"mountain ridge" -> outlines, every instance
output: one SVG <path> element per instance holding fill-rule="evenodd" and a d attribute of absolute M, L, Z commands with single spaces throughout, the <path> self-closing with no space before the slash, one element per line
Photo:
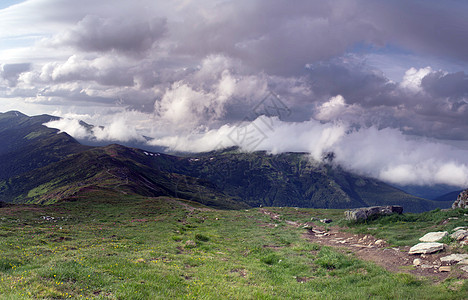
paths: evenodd
<path fill-rule="evenodd" d="M 18 112 L 0 113 L 0 135 L 5 143 L 0 151 L 0 169 L 7 170 L 0 174 L 0 200 L 11 202 L 48 204 L 65 199 L 72 199 L 87 189 L 110 189 L 125 193 L 132 193 L 147 196 L 170 196 L 198 202 L 210 206 L 221 208 L 242 208 L 260 206 L 290 206 L 320 208 L 350 208 L 375 205 L 396 204 L 404 206 L 406 211 L 422 211 L 452 205 L 447 201 L 433 201 L 413 196 L 378 180 L 350 173 L 335 165 L 313 161 L 307 154 L 290 152 L 274 155 L 263 151 L 248 153 L 232 148 L 219 151 L 178 156 L 132 148 L 116 144 L 100 147 L 82 145 L 66 133 L 41 125 L 56 117 L 45 115 L 30 117 Z"/>

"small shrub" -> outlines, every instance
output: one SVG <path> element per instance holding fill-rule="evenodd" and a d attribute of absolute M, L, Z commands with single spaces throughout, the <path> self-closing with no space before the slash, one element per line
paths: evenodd
<path fill-rule="evenodd" d="M 273 265 L 279 262 L 280 260 L 279 256 L 278 255 L 274 253 L 271 253 L 261 258 L 261 261 L 266 264 L 269 265 Z"/>
<path fill-rule="evenodd" d="M 329 269 L 338 269 L 348 267 L 352 265 L 353 263 L 351 258 L 346 257 L 343 255 L 339 253 L 333 251 L 327 248 L 322 248 L 318 255 L 318 257 L 315 261 L 316 264 L 324 268 Z"/>
<path fill-rule="evenodd" d="M 200 241 L 205 242 L 209 241 L 209 237 L 206 236 L 202 234 L 196 234 L 195 237 L 196 240 Z"/>

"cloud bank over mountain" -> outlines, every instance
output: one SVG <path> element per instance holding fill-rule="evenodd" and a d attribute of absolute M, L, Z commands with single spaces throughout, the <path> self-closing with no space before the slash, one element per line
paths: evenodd
<path fill-rule="evenodd" d="M 154 138 L 147 143 L 180 151 L 206 151 L 237 144 L 247 150 L 290 151 L 307 151 L 317 160 L 330 152 L 335 152 L 335 161 L 350 169 L 395 183 L 468 185 L 468 19 L 468 4 L 460 1 L 376 1 L 354 0 L 322 1 L 280 1 L 171 1 L 165 2 L 144 0 L 133 2 L 114 0 L 65 2 L 58 0 L 28 0 L 0 10 L 0 82 L 0 103 L 3 111 L 17 109 L 29 114 L 47 113 L 62 116 L 62 120 L 47 124 L 81 139 L 146 143 L 144 136 Z M 88 130 L 78 120 L 104 126 Z"/>

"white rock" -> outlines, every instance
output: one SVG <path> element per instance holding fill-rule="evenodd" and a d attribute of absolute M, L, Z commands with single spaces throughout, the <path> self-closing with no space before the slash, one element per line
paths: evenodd
<path fill-rule="evenodd" d="M 468 258 L 463 260 L 462 260 L 458 262 L 458 264 L 467 265 L 468 265 Z"/>
<path fill-rule="evenodd" d="M 429 232 L 419 239 L 422 242 L 437 242 L 441 240 L 444 237 L 448 235 L 448 232 L 446 231 L 442 231 L 444 232 Z"/>
<path fill-rule="evenodd" d="M 439 268 L 439 272 L 449 272 L 451 271 L 451 267 L 449 266 L 442 266 L 440 267 Z"/>
<path fill-rule="evenodd" d="M 375 241 L 375 245 L 379 246 L 384 244 L 386 242 L 383 240 L 379 240 L 381 239 Z"/>
<path fill-rule="evenodd" d="M 468 230 L 460 229 L 450 235 L 453 239 L 460 240 L 458 241 L 465 239 L 467 236 L 468 238 Z"/>
<path fill-rule="evenodd" d="M 410 248 L 409 253 L 410 254 L 428 254 L 436 252 L 444 249 L 444 244 L 435 242 L 431 243 L 420 243 Z"/>
<path fill-rule="evenodd" d="M 466 272 L 468 272 L 468 266 L 464 266 L 459 269 L 461 269 Z"/>
<path fill-rule="evenodd" d="M 456 228 L 455 229 L 454 227 L 453 232 L 455 232 L 462 229 L 467 229 L 467 227 L 461 226 Z"/>
<path fill-rule="evenodd" d="M 442 262 L 453 263 L 463 261 L 463 260 L 468 259 L 468 254 L 453 254 L 443 257 L 441 257 L 440 260 Z"/>
<path fill-rule="evenodd" d="M 426 264 L 422 264 L 420 267 L 423 269 L 429 269 L 434 267 L 431 265 Z"/>
<path fill-rule="evenodd" d="M 416 258 L 416 259 L 413 260 L 413 265 L 416 266 L 420 266 L 422 263 L 421 259 Z"/>

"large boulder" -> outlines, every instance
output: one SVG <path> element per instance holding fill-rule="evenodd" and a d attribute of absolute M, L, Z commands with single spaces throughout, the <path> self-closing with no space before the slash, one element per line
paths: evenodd
<path fill-rule="evenodd" d="M 419 239 L 419 241 L 424 242 L 437 242 L 441 240 L 446 236 L 448 235 L 448 233 L 447 231 L 443 231 L 441 232 L 429 232 Z"/>
<path fill-rule="evenodd" d="M 428 254 L 436 252 L 444 249 L 444 244 L 436 242 L 432 242 L 434 243 L 420 243 L 410 248 L 409 253 L 410 254 Z"/>
<path fill-rule="evenodd" d="M 443 257 L 441 257 L 440 260 L 441 262 L 452 263 L 457 263 L 464 260 L 468 259 L 468 254 L 453 254 Z"/>
<path fill-rule="evenodd" d="M 461 208 L 463 209 L 468 208 L 468 189 L 466 189 L 458 195 L 457 199 L 452 205 L 452 209 Z"/>
<path fill-rule="evenodd" d="M 389 215 L 395 213 L 401 214 L 403 211 L 403 207 L 399 206 L 374 206 L 370 207 L 359 208 L 355 209 L 346 211 L 345 212 L 346 219 L 354 221 L 361 221 L 369 219 L 371 217 L 373 217 L 385 215 Z"/>

